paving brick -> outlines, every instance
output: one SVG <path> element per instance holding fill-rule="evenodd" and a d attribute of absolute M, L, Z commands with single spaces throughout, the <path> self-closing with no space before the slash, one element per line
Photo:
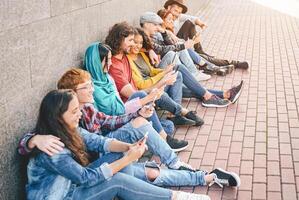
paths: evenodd
<path fill-rule="evenodd" d="M 268 192 L 267 194 L 267 198 L 273 200 L 281 200 L 281 193 L 277 192 Z"/>
<path fill-rule="evenodd" d="M 251 175 L 240 175 L 240 179 L 242 180 L 242 184 L 241 184 L 239 189 L 241 190 L 245 190 L 250 191 L 252 190 L 252 183 L 253 179 Z"/>
<path fill-rule="evenodd" d="M 229 153 L 229 157 L 228 166 L 240 166 L 241 158 L 241 154 L 235 154 L 231 153 L 230 155 Z"/>
<path fill-rule="evenodd" d="M 233 142 L 232 141 L 231 146 L 230 152 L 233 153 L 241 153 L 242 149 L 242 142 Z"/>
<path fill-rule="evenodd" d="M 295 183 L 295 181 L 294 170 L 292 169 L 281 169 L 282 184 L 283 183 Z"/>
<path fill-rule="evenodd" d="M 223 159 L 227 160 L 229 156 L 229 148 L 227 147 L 219 147 L 217 152 L 216 159 Z"/>
<path fill-rule="evenodd" d="M 243 176 L 243 174 L 245 175 L 249 175 L 253 173 L 253 161 L 242 161 L 241 164 L 241 168 L 240 172 Z"/>
<path fill-rule="evenodd" d="M 281 168 L 293 168 L 293 163 L 292 156 L 290 155 L 281 155 L 280 162 L 281 160 Z"/>
<path fill-rule="evenodd" d="M 282 184 L 282 195 L 284 200 L 292 200 L 297 199 L 296 190 L 295 185 L 293 184 Z"/>
<path fill-rule="evenodd" d="M 279 162 L 268 161 L 267 164 L 267 174 L 270 175 L 280 175 L 280 171 Z"/>
<path fill-rule="evenodd" d="M 238 194 L 238 200 L 251 200 L 251 191 L 239 191 Z"/>
<path fill-rule="evenodd" d="M 254 168 L 253 173 L 254 176 L 252 177 L 254 178 L 253 181 L 255 183 L 266 183 L 266 175 L 267 173 L 265 168 Z"/>
<path fill-rule="evenodd" d="M 242 158 L 240 159 L 245 160 L 253 160 L 254 158 L 254 149 L 252 148 L 243 148 L 242 151 Z"/>
<path fill-rule="evenodd" d="M 255 184 L 254 182 L 253 187 L 253 199 L 266 199 L 266 184 Z"/>
<path fill-rule="evenodd" d="M 281 190 L 281 177 L 279 176 L 268 176 L 267 179 L 267 190 L 269 191 L 280 192 Z"/>

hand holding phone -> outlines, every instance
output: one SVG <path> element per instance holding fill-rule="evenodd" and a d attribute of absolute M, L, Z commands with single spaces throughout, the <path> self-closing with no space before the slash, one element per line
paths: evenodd
<path fill-rule="evenodd" d="M 138 142 L 139 145 L 144 145 L 145 144 L 148 137 L 148 132 L 146 132 L 143 138 L 141 138 Z"/>

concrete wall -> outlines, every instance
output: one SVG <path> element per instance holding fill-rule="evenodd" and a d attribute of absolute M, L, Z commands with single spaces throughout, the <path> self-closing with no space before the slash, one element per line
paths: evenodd
<path fill-rule="evenodd" d="M 69 66 L 79 66 L 82 61 L 82 57 L 86 47 L 90 43 L 104 38 L 109 27 L 114 23 L 126 20 L 137 25 L 139 14 L 145 11 L 155 11 L 162 6 L 163 0 L 41 0 L 0 0 L 0 7 L 0 123 L 1 127 L 0 134 L 0 200 L 24 198 L 23 185 L 25 174 L 24 167 L 21 167 L 23 162 L 16 152 L 17 143 L 22 133 L 33 128 L 39 104 L 42 97 L 47 91 L 55 88 L 56 81 Z M 192 13 L 199 9 L 200 0 L 189 0 L 190 9 Z"/>

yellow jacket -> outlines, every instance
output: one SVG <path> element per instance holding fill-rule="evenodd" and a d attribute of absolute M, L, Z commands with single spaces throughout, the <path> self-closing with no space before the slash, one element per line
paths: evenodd
<path fill-rule="evenodd" d="M 144 89 L 150 88 L 163 78 L 164 75 L 163 70 L 164 69 L 159 69 L 155 68 L 151 65 L 148 57 L 142 52 L 140 52 L 141 55 L 149 68 L 150 72 L 150 77 L 146 79 L 144 79 L 140 71 L 134 62 L 131 56 L 129 55 L 127 55 L 132 71 L 132 77 L 137 88 L 141 90 Z"/>

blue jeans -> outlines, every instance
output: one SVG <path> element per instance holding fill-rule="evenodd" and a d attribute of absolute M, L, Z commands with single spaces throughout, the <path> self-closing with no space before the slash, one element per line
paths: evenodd
<path fill-rule="evenodd" d="M 160 98 L 161 99 L 156 100 L 156 105 L 162 109 L 168 111 L 173 114 L 177 116 L 181 115 L 182 108 L 181 104 L 176 103 L 165 91 Z"/>
<path fill-rule="evenodd" d="M 163 200 L 171 200 L 172 196 L 172 191 L 168 189 L 161 188 L 150 184 L 134 177 L 130 175 L 120 172 L 119 172 L 114 175 L 110 179 L 92 187 L 76 187 L 73 192 L 72 197 L 66 199 L 79 200 L 85 199 L 92 200 L 98 200 L 100 199 L 111 200 L 116 196 L 122 199 L 131 200 L 139 199 L 146 200 L 160 199 Z"/>
<path fill-rule="evenodd" d="M 155 130 L 159 133 L 164 129 L 164 130 L 167 134 L 172 135 L 174 131 L 174 123 L 169 120 L 165 120 L 159 119 L 157 114 L 155 110 L 153 114 L 150 118 L 147 119 L 152 122 L 152 125 Z M 139 98 L 141 99 L 147 96 L 147 93 L 143 91 L 138 91 L 136 92 L 130 96 L 128 100 L 129 100 L 140 97 Z"/>
<path fill-rule="evenodd" d="M 199 64 L 200 64 L 200 63 L 202 59 L 202 57 L 196 52 L 192 49 L 188 49 L 188 52 L 190 56 L 194 63 Z"/>
<path fill-rule="evenodd" d="M 161 169 L 157 164 L 153 162 L 148 162 L 144 163 L 133 163 L 131 166 L 132 170 L 129 170 L 134 173 L 133 176 L 149 183 L 158 186 L 166 187 L 175 186 L 194 186 L 205 185 L 206 183 L 204 179 L 205 176 L 205 172 L 201 171 L 194 172 L 183 170 Z M 159 175 L 156 179 L 152 181 L 148 180 L 145 168 L 154 168 L 160 171 Z"/>
<path fill-rule="evenodd" d="M 159 67 L 163 69 L 170 64 L 172 64 L 172 61 L 176 53 L 178 55 L 174 62 L 174 64 L 179 65 L 184 65 L 188 70 L 192 76 L 196 77 L 199 75 L 199 71 L 194 64 L 194 63 L 187 50 L 186 49 L 178 52 L 169 51 L 162 59 L 159 65 Z"/>
<path fill-rule="evenodd" d="M 161 97 L 161 98 L 156 101 L 156 105 L 160 107 L 161 109 L 166 110 L 173 114 L 177 116 L 181 114 L 182 106 L 181 107 L 182 97 L 182 85 L 183 79 L 181 73 L 178 73 L 177 78 L 177 79 L 173 85 L 169 85 L 165 87 L 164 93 Z"/>
<path fill-rule="evenodd" d="M 149 132 L 148 133 L 148 136 L 147 143 L 149 150 L 156 155 L 160 157 L 162 163 L 166 164 L 167 166 L 171 167 L 176 164 L 177 160 L 178 162 L 178 157 L 165 141 L 160 136 L 151 125 L 152 124 L 148 123 L 137 128 L 134 128 L 131 123 L 127 123 L 127 124 L 116 130 L 109 133 L 110 134 L 105 135 L 110 138 L 114 138 L 124 142 L 130 143 L 134 143 L 144 137 L 145 133 Z"/>
<path fill-rule="evenodd" d="M 197 186 L 206 184 L 204 178 L 206 174 L 202 171 L 193 172 L 184 170 L 180 170 L 164 169 L 159 167 L 155 162 L 151 162 L 139 163 L 136 162 L 125 167 L 120 172 L 130 175 L 154 185 L 159 186 L 165 187 L 169 186 Z M 98 167 L 105 162 L 109 164 L 123 157 L 123 153 L 108 153 L 91 164 L 94 167 Z M 146 168 L 151 168 L 159 170 L 159 176 L 153 181 L 148 180 L 146 173 Z"/>
<path fill-rule="evenodd" d="M 223 91 L 217 90 L 207 90 L 197 81 L 196 80 L 186 68 L 184 65 L 178 65 L 178 71 L 181 72 L 183 78 L 183 82 L 186 87 L 184 90 L 183 94 L 189 94 L 192 96 L 191 97 L 195 97 L 201 99 L 202 99 L 206 92 L 208 91 L 220 97 L 221 98 L 223 98 Z M 190 96 L 183 96 L 186 97 L 190 97 Z"/>

